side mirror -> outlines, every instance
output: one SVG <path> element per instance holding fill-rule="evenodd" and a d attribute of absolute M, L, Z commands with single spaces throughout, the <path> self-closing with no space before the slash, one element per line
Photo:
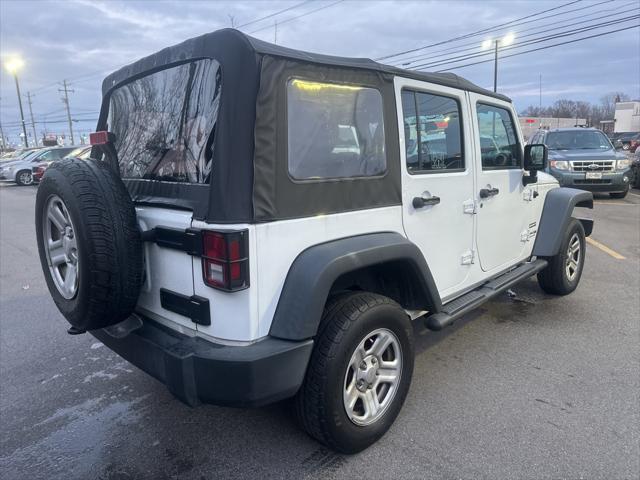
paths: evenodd
<path fill-rule="evenodd" d="M 532 144 L 530 145 L 526 145 L 524 151 L 524 169 L 529 171 L 529 175 L 523 176 L 523 185 L 525 186 L 529 184 L 537 182 L 537 171 L 546 169 L 548 157 L 548 148 L 543 144 Z"/>

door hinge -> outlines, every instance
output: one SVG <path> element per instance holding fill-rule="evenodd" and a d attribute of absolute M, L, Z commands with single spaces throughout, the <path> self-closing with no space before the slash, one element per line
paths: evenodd
<path fill-rule="evenodd" d="M 161 288 L 160 293 L 161 306 L 165 309 L 186 317 L 191 319 L 194 323 L 205 326 L 211 325 L 209 300 L 203 297 L 196 295 L 189 296 L 174 292 L 167 289 Z"/>
<path fill-rule="evenodd" d="M 526 201 L 533 201 L 534 197 L 534 190 L 530 188 L 527 188 L 523 190 L 523 199 Z"/>
<path fill-rule="evenodd" d="M 475 200 L 471 199 L 469 199 L 464 202 L 463 203 L 463 212 L 466 214 L 475 214 L 476 212 L 476 204 Z"/>
<path fill-rule="evenodd" d="M 464 265 L 469 265 L 474 263 L 475 257 L 475 251 L 473 250 L 469 250 L 465 252 L 464 252 L 461 257 L 461 264 Z"/>

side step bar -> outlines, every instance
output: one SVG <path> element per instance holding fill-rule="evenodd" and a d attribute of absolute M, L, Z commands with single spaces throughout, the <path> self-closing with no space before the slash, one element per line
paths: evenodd
<path fill-rule="evenodd" d="M 428 316 L 424 320 L 426 328 L 434 331 L 438 331 L 451 324 L 465 314 L 521 281 L 537 273 L 546 267 L 548 263 L 546 259 L 538 259 L 533 262 L 526 263 L 515 268 L 491 280 L 477 288 L 454 300 L 444 305 L 442 311 Z"/>

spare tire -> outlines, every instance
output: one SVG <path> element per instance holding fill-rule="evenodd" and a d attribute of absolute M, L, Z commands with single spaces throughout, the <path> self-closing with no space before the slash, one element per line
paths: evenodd
<path fill-rule="evenodd" d="M 135 207 L 121 179 L 106 163 L 96 160 L 83 160 L 72 158 L 55 162 L 46 170 L 37 192 L 35 218 L 39 255 L 48 288 L 59 310 L 78 332 L 106 327 L 124 320 L 133 312 L 141 289 L 143 268 L 143 256 L 141 235 L 136 220 Z"/>

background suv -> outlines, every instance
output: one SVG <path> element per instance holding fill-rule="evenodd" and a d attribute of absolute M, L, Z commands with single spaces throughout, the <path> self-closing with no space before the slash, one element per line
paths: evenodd
<path fill-rule="evenodd" d="M 602 131 L 592 128 L 582 128 L 578 127 L 538 131 L 530 140 L 530 144 L 544 143 L 549 148 L 549 163 L 547 169 L 559 182 L 561 186 L 572 187 L 590 191 L 608 193 L 615 198 L 624 198 L 629 190 L 631 161 L 623 154 L 616 151 L 608 137 Z"/>

